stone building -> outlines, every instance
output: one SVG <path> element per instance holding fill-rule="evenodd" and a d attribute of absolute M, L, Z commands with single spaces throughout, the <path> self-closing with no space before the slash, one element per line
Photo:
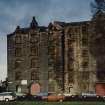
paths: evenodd
<path fill-rule="evenodd" d="M 21 28 L 20 26 L 17 26 L 16 30 L 12 33 L 7 35 L 7 49 L 8 55 L 8 72 L 9 90 L 20 92 L 29 92 L 41 91 L 58 92 L 58 93 L 62 92 L 75 94 L 79 94 L 82 92 L 90 91 L 94 91 L 95 89 L 96 75 L 96 64 L 94 59 L 90 53 L 89 50 L 89 38 L 91 26 L 90 21 L 76 22 L 67 23 L 55 21 L 55 22 L 49 24 L 48 27 L 39 26 L 37 22 L 33 16 L 33 19 L 29 27 L 25 28 Z M 36 86 L 37 88 L 34 87 Z"/>

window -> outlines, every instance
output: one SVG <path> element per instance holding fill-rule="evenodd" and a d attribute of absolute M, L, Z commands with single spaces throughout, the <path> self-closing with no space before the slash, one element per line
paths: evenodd
<path fill-rule="evenodd" d="M 105 81 L 105 71 L 103 70 L 97 70 L 97 74 L 96 72 L 97 76 L 97 79 L 101 81 Z"/>
<path fill-rule="evenodd" d="M 54 92 L 55 90 L 55 84 L 54 83 L 50 83 L 48 86 L 48 91 L 50 92 Z"/>
<path fill-rule="evenodd" d="M 15 63 L 15 69 L 20 67 L 21 65 L 21 61 L 20 60 L 16 60 Z"/>
<path fill-rule="evenodd" d="M 69 63 L 68 66 L 68 70 L 71 71 L 74 67 L 74 63 Z"/>
<path fill-rule="evenodd" d="M 50 55 L 55 55 L 55 47 L 53 46 L 51 47 L 49 47 L 48 51 Z"/>
<path fill-rule="evenodd" d="M 8 49 L 12 49 L 14 46 L 14 42 L 11 36 L 11 39 L 9 36 L 7 39 L 7 45 Z"/>
<path fill-rule="evenodd" d="M 31 68 L 38 68 L 38 59 L 33 59 L 35 58 L 31 59 Z"/>
<path fill-rule="evenodd" d="M 54 41 L 54 37 L 51 35 L 48 37 L 49 41 L 49 42 L 53 42 Z"/>
<path fill-rule="evenodd" d="M 15 51 L 15 56 L 21 56 L 21 48 L 16 48 Z"/>
<path fill-rule="evenodd" d="M 88 80 L 89 78 L 89 72 L 87 71 L 83 72 L 82 73 L 82 79 L 84 80 Z"/>
<path fill-rule="evenodd" d="M 21 42 L 21 36 L 16 36 L 15 38 L 15 42 L 16 44 L 20 44 Z"/>
<path fill-rule="evenodd" d="M 85 49 L 83 50 L 82 51 L 82 56 L 84 57 L 88 57 L 88 51 L 89 50 Z"/>
<path fill-rule="evenodd" d="M 70 32 L 69 34 L 69 38 L 72 38 L 73 36 Z"/>
<path fill-rule="evenodd" d="M 69 83 L 73 83 L 74 81 L 74 73 L 73 69 L 71 69 L 68 74 L 68 77 Z"/>
<path fill-rule="evenodd" d="M 76 35 L 75 37 L 75 33 L 70 33 L 69 36 L 71 42 L 75 41 Z"/>
<path fill-rule="evenodd" d="M 49 78 L 54 79 L 55 75 L 53 71 L 54 70 L 50 70 L 49 72 L 48 70 L 48 78 L 51 79 Z"/>
<path fill-rule="evenodd" d="M 19 71 L 15 73 L 15 80 L 21 80 L 21 71 L 20 73 Z"/>
<path fill-rule="evenodd" d="M 88 44 L 88 39 L 82 38 L 82 44 L 83 46 L 87 46 Z"/>
<path fill-rule="evenodd" d="M 36 34 L 31 34 L 30 42 L 33 43 L 38 43 L 38 36 L 34 35 Z"/>
<path fill-rule="evenodd" d="M 71 65 L 74 61 L 73 56 L 69 56 L 68 59 L 68 61 Z"/>
<path fill-rule="evenodd" d="M 39 43 L 37 43 L 31 42 L 30 45 L 32 47 L 38 47 L 39 45 Z"/>
<path fill-rule="evenodd" d="M 88 61 L 84 61 L 82 65 L 83 68 L 88 68 Z"/>
<path fill-rule="evenodd" d="M 33 71 L 31 73 L 31 80 L 39 80 L 39 72 Z"/>
<path fill-rule="evenodd" d="M 87 46 L 88 44 L 88 39 L 87 28 L 85 24 L 83 27 L 82 25 L 82 44 L 83 46 Z"/>
<path fill-rule="evenodd" d="M 70 40 L 68 40 L 68 46 L 69 48 L 73 47 L 73 42 Z"/>
<path fill-rule="evenodd" d="M 69 52 L 73 52 L 73 48 L 70 47 L 68 48 Z"/>
<path fill-rule="evenodd" d="M 87 29 L 86 25 L 83 25 L 82 28 L 82 33 L 83 35 L 87 34 Z"/>
<path fill-rule="evenodd" d="M 48 64 L 49 66 L 54 65 L 55 61 L 55 59 L 51 58 L 48 59 Z"/>
<path fill-rule="evenodd" d="M 38 48 L 36 47 L 31 47 L 31 55 L 39 56 L 38 55 Z"/>
<path fill-rule="evenodd" d="M 73 51 L 74 53 L 73 48 L 69 48 L 68 51 L 68 56 L 73 56 Z"/>

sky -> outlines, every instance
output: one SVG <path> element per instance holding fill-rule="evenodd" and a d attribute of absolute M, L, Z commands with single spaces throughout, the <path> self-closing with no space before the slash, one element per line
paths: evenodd
<path fill-rule="evenodd" d="M 83 21 L 90 20 L 92 16 L 90 5 L 90 3 L 94 1 L 95 0 L 0 0 L 0 80 L 5 80 L 5 79 L 7 76 L 7 34 L 8 34 L 14 31 L 18 24 L 21 27 L 28 27 L 31 21 L 33 16 L 35 16 L 37 21 L 39 25 L 44 26 L 48 26 L 49 23 L 54 21 L 71 22 L 75 21 L 75 22 L 79 21 Z"/>

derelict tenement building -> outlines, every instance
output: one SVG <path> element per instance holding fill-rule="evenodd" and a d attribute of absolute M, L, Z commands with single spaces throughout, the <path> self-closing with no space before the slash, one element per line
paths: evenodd
<path fill-rule="evenodd" d="M 8 61 L 8 81 L 10 82 L 8 85 L 9 90 L 20 92 L 26 92 L 30 91 L 32 95 L 33 94 L 38 91 L 61 92 L 63 92 L 75 94 L 79 94 L 82 92 L 90 91 L 94 91 L 95 89 L 96 77 L 96 62 L 92 56 L 89 51 L 89 36 L 91 33 L 91 25 L 90 21 L 76 22 L 67 23 L 54 21 L 56 22 L 52 23 L 51 22 L 48 26 L 48 27 L 39 26 L 37 22 L 33 16 L 32 22 L 31 22 L 29 27 L 25 28 L 21 28 L 20 26 L 17 26 L 16 30 L 12 33 L 7 35 L 7 47 L 8 57 L 7 55 Z"/>

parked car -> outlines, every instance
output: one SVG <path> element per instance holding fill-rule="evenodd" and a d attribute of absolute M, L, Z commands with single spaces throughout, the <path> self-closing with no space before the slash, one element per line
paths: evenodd
<path fill-rule="evenodd" d="M 34 100 L 41 101 L 43 96 L 48 96 L 48 92 L 38 92 L 37 94 L 33 96 L 34 98 Z"/>
<path fill-rule="evenodd" d="M 48 94 L 48 92 L 39 92 L 34 96 L 41 96 L 39 97 L 43 96 L 47 96 Z"/>
<path fill-rule="evenodd" d="M 73 96 L 73 94 L 67 93 L 62 94 L 65 96 Z"/>
<path fill-rule="evenodd" d="M 24 93 L 17 93 L 16 91 L 15 95 L 16 93 L 16 100 L 24 100 L 26 96 L 26 94 Z"/>
<path fill-rule="evenodd" d="M 16 99 L 16 95 L 12 92 L 2 92 L 4 93 L 0 93 L 0 101 L 12 101 Z"/>
<path fill-rule="evenodd" d="M 82 93 L 82 97 L 84 98 L 89 97 L 94 97 L 99 98 L 100 96 L 94 92 L 84 92 L 86 93 Z"/>
<path fill-rule="evenodd" d="M 45 92 L 38 92 L 38 93 L 34 95 L 21 93 L 17 93 L 17 100 L 22 101 L 38 101 L 42 100 L 42 96 L 45 96 L 49 94 Z"/>
<path fill-rule="evenodd" d="M 60 101 L 60 102 L 64 101 L 65 97 L 64 95 L 59 95 L 52 93 L 53 94 L 48 94 L 48 96 L 42 96 L 42 100 L 47 101 Z"/>
<path fill-rule="evenodd" d="M 85 92 L 87 93 L 82 93 L 81 98 L 83 100 L 85 100 L 88 101 L 86 100 L 91 101 L 102 101 L 103 99 L 103 97 L 99 95 L 94 92 Z"/>

